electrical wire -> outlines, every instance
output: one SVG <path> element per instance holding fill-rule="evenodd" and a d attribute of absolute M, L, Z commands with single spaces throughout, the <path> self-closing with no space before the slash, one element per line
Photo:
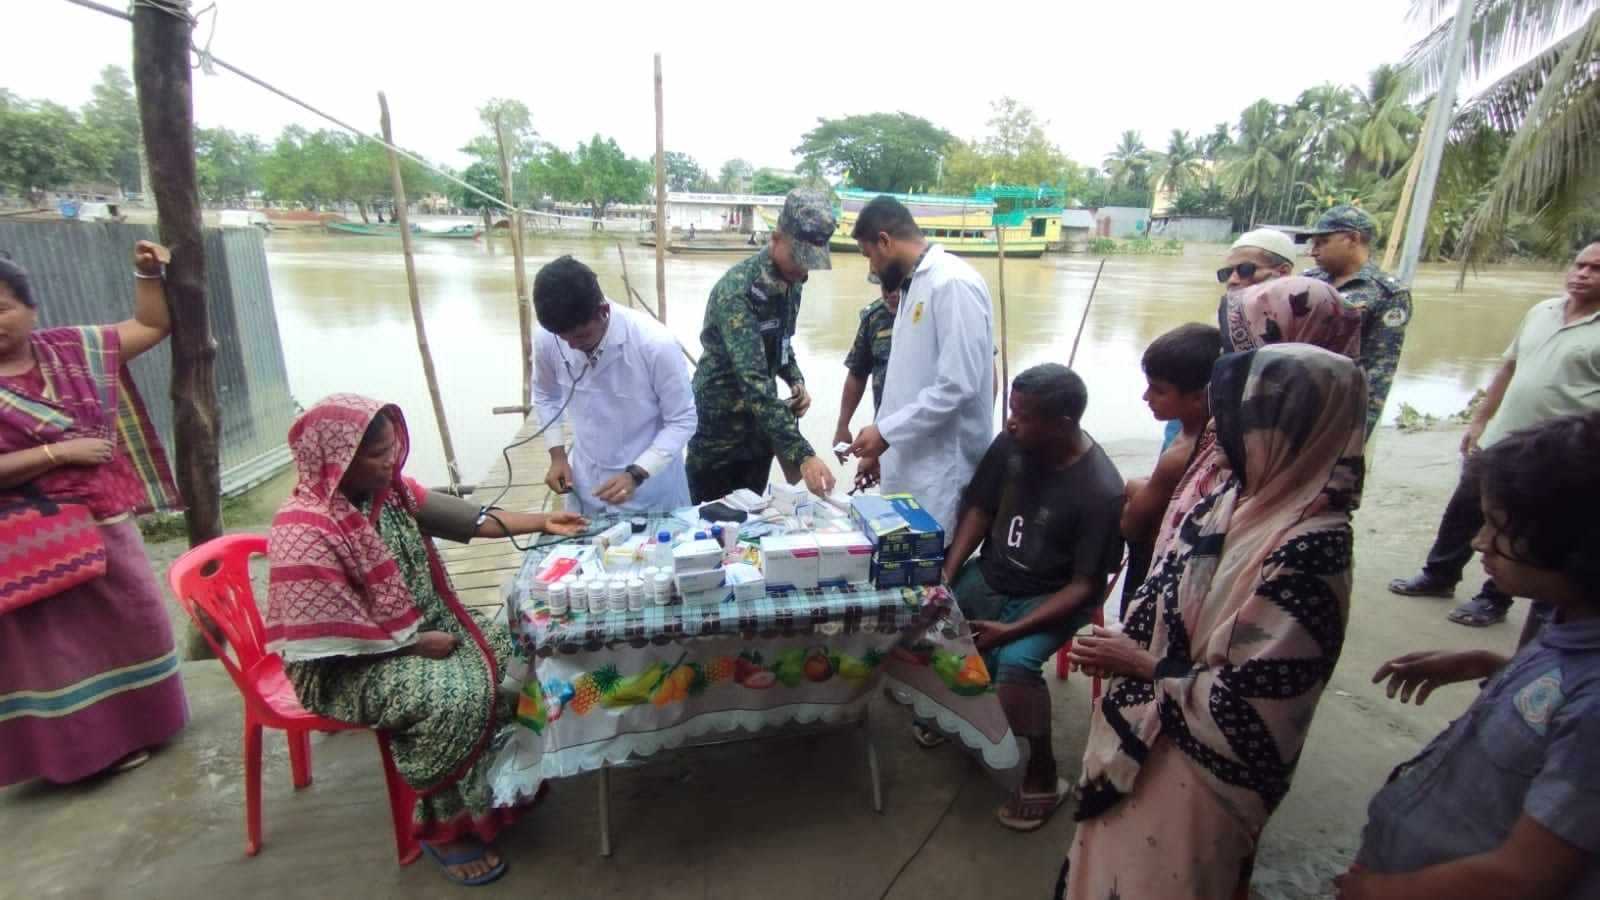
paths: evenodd
<path fill-rule="evenodd" d="M 927 846 L 935 834 L 950 815 L 966 786 L 973 778 L 969 775 L 959 786 L 942 812 L 914 850 L 902 863 L 879 896 L 879 900 L 886 900 L 899 880 L 908 869 L 911 864 Z"/>
<path fill-rule="evenodd" d="M 593 358 L 589 357 L 573 382 L 561 406 L 546 424 L 527 437 L 513 442 L 502 448 L 502 456 L 507 468 L 506 484 L 493 499 L 483 507 L 483 517 L 499 525 L 514 548 L 521 552 L 527 552 L 536 548 L 551 546 L 573 540 L 572 536 L 544 543 L 538 539 L 526 546 L 518 543 L 510 528 L 494 512 L 515 482 L 510 450 L 523 446 L 539 438 L 550 428 L 558 423 L 574 398 L 578 385 L 592 368 Z"/>

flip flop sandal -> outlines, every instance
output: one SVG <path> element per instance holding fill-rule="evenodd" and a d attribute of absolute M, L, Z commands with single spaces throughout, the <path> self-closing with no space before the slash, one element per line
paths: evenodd
<path fill-rule="evenodd" d="M 1476 597 L 1451 611 L 1447 617 L 1449 621 L 1463 626 L 1480 628 L 1502 623 L 1506 620 L 1508 611 L 1481 597 Z"/>
<path fill-rule="evenodd" d="M 441 871 L 450 881 L 463 886 L 482 886 L 498 880 L 508 869 L 507 861 L 503 858 L 495 867 L 480 875 L 470 878 L 459 876 L 451 872 L 449 867 L 463 865 L 484 859 L 488 852 L 488 847 L 479 846 L 476 851 L 468 851 L 448 856 L 443 854 L 430 844 L 421 843 L 422 850 L 439 865 Z"/>
<path fill-rule="evenodd" d="M 147 750 L 142 749 L 130 753 L 108 767 L 106 771 L 112 774 L 121 774 L 139 768 L 150 760 L 152 754 Z"/>
<path fill-rule="evenodd" d="M 997 818 L 1004 827 L 1020 832 L 1032 832 L 1043 826 L 1051 816 L 1073 793 L 1072 785 L 1064 779 L 1058 779 L 1057 791 L 1053 793 L 1032 793 L 1017 791 L 997 810 Z"/>
<path fill-rule="evenodd" d="M 930 727 L 920 722 L 913 722 L 911 727 L 914 739 L 918 745 L 924 749 L 934 749 L 943 745 L 948 742 L 948 738 Z"/>

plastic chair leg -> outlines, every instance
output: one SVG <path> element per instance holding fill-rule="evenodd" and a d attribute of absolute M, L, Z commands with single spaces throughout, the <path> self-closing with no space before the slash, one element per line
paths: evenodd
<path fill-rule="evenodd" d="M 286 731 L 294 789 L 304 789 L 312 784 L 312 769 L 309 730 Z"/>
<path fill-rule="evenodd" d="M 246 823 L 247 833 L 246 854 L 251 857 L 258 853 L 262 845 L 261 828 L 262 726 L 247 716 L 243 735 L 246 790 Z"/>
<path fill-rule="evenodd" d="M 416 861 L 421 855 L 421 848 L 412 831 L 412 819 L 415 794 L 400 775 L 394 762 L 387 738 L 381 732 L 374 732 L 380 749 L 399 864 L 403 866 Z"/>

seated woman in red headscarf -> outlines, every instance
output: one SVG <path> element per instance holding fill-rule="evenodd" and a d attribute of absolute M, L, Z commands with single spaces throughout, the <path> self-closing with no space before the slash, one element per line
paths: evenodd
<path fill-rule="evenodd" d="M 514 810 L 494 807 L 486 776 L 493 741 L 514 710 L 498 690 L 512 648 L 509 631 L 463 606 L 454 593 L 429 535 L 461 540 L 538 532 L 573 535 L 585 528 L 586 520 L 573 513 L 538 514 L 495 511 L 492 516 L 424 488 L 401 474 L 410 443 L 399 408 L 355 395 L 333 395 L 297 419 L 288 436 L 300 479 L 273 521 L 270 537 L 270 582 L 266 629 L 270 649 L 281 654 L 302 705 L 320 715 L 386 730 L 400 774 L 418 793 L 413 833 L 454 882 L 484 884 L 503 875 L 507 865 L 487 843 L 514 818 Z"/>

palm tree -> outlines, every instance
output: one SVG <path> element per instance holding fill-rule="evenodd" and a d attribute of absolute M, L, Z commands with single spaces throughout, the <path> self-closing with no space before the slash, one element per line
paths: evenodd
<path fill-rule="evenodd" d="M 1482 123 L 1511 137 L 1502 166 L 1463 232 L 1464 261 L 1492 248 L 1514 212 L 1530 212 L 1552 251 L 1571 242 L 1574 227 L 1592 213 L 1592 199 L 1600 188 L 1600 154 L 1595 151 L 1600 125 L 1600 0 L 1477 0 L 1464 75 L 1478 77 L 1512 66 L 1512 70 L 1480 92 L 1459 112 L 1452 131 L 1459 135 Z M 1407 61 L 1426 91 L 1436 86 L 1445 66 L 1454 5 L 1441 0 L 1412 0 L 1413 13 L 1426 17 L 1433 29 L 1411 52 Z"/>
<path fill-rule="evenodd" d="M 1198 179 L 1203 168 L 1200 146 L 1186 130 L 1172 129 L 1167 150 L 1157 158 L 1160 170 L 1160 182 L 1174 197 L 1193 185 Z"/>
<path fill-rule="evenodd" d="M 1233 140 L 1230 127 L 1227 122 L 1218 122 L 1211 133 L 1200 140 L 1201 149 L 1205 160 L 1209 163 L 1216 163 L 1220 161 L 1224 152 L 1233 145 Z"/>
<path fill-rule="evenodd" d="M 1289 159 L 1281 210 L 1285 216 L 1294 208 L 1297 178 L 1332 164 L 1356 147 L 1358 136 L 1352 122 L 1353 100 L 1349 89 L 1329 83 L 1308 89 L 1302 93 L 1288 113 L 1282 149 Z M 1303 160 L 1307 166 L 1304 172 L 1300 166 Z"/>
<path fill-rule="evenodd" d="M 1422 122 L 1416 110 L 1408 102 L 1412 80 L 1411 74 L 1402 67 L 1384 64 L 1371 71 L 1366 91 L 1356 90 L 1354 118 L 1356 122 L 1357 138 L 1355 150 L 1346 157 L 1346 175 L 1351 174 L 1364 163 L 1374 166 L 1380 175 L 1387 177 L 1412 155 Z"/>
<path fill-rule="evenodd" d="M 1235 201 L 1242 201 L 1247 195 L 1250 199 L 1250 211 L 1246 226 L 1256 225 L 1260 203 L 1272 184 L 1276 184 L 1284 165 L 1276 150 L 1279 133 L 1279 112 L 1277 106 L 1262 98 L 1242 112 L 1238 124 L 1238 140 L 1226 151 L 1222 177 L 1224 186 Z"/>
<path fill-rule="evenodd" d="M 1142 180 L 1147 174 L 1151 159 L 1150 154 L 1138 132 L 1130 130 L 1123 132 L 1116 148 L 1106 159 L 1104 165 L 1108 176 L 1117 186 L 1127 186 Z"/>

